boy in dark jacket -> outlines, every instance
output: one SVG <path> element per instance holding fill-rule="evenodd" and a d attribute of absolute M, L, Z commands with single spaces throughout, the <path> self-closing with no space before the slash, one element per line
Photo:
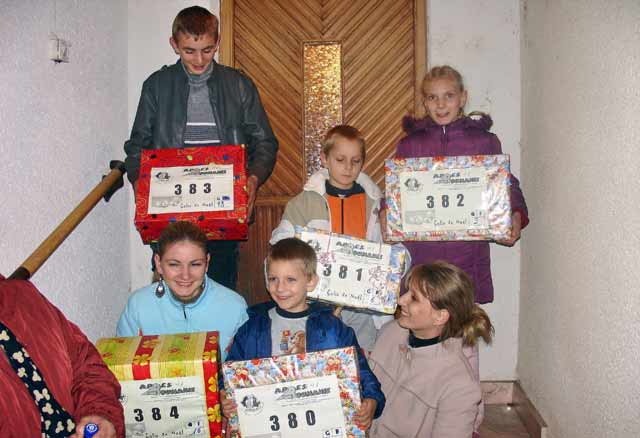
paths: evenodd
<path fill-rule="evenodd" d="M 371 370 L 358 344 L 353 330 L 332 314 L 332 309 L 326 306 L 307 303 L 307 293 L 314 289 L 318 281 L 316 270 L 317 261 L 315 252 L 307 243 L 295 238 L 286 238 L 276 243 L 271 249 L 267 259 L 267 288 L 274 302 L 260 304 L 248 309 L 249 320 L 241 326 L 235 336 L 227 356 L 227 361 L 234 361 L 354 346 L 358 353 L 358 360 L 361 383 L 362 404 L 355 417 L 356 424 L 366 429 L 370 427 L 372 420 L 382 413 L 385 401 L 379 382 Z M 236 408 L 235 401 L 225 398 L 225 392 L 221 391 L 223 413 L 228 418 Z"/>
<path fill-rule="evenodd" d="M 247 191 L 249 196 L 248 211 L 250 216 L 258 187 L 266 181 L 275 166 L 278 143 L 273 133 L 256 88 L 252 81 L 240 71 L 216 63 L 214 57 L 219 45 L 218 18 L 206 9 L 198 6 L 194 6 L 181 10 L 174 20 L 170 44 L 180 59 L 176 64 L 164 67 L 154 73 L 144 82 L 139 103 L 130 138 L 123 146 L 127 156 L 125 161 L 128 177 L 135 189 L 138 177 L 142 149 L 156 149 L 211 146 L 229 144 L 246 144 L 248 163 Z M 208 241 L 207 248 L 211 256 L 208 272 L 209 277 L 231 289 L 236 288 L 238 241 Z"/>

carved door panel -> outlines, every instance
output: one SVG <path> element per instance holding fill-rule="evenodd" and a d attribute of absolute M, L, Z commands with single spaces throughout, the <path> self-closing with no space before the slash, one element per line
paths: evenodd
<path fill-rule="evenodd" d="M 272 175 L 259 191 L 256 207 L 256 221 L 250 228 L 249 241 L 241 245 L 238 288 L 251 304 L 268 300 L 262 270 L 271 232 L 278 224 L 287 201 L 301 190 L 306 179 L 318 166 L 319 140 L 326 128 L 340 122 L 354 125 L 366 136 L 367 158 L 363 170 L 379 184 L 383 184 L 385 159 L 393 154 L 397 142 L 402 135 L 401 118 L 417 108 L 420 81 L 425 69 L 425 0 L 221 0 L 221 63 L 243 70 L 256 83 L 264 106 L 280 145 L 277 163 Z"/>

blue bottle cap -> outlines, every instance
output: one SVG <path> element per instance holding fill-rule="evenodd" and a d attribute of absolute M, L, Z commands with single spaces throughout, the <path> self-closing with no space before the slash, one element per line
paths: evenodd
<path fill-rule="evenodd" d="M 97 424 L 93 423 L 89 423 L 85 425 L 84 430 L 84 438 L 92 438 L 99 430 L 99 428 Z"/>

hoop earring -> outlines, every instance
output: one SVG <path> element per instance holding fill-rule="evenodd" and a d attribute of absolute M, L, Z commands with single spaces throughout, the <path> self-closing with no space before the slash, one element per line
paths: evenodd
<path fill-rule="evenodd" d="M 160 274 L 160 279 L 157 286 L 155 290 L 155 294 L 157 298 L 160 298 L 164 296 L 165 292 L 165 288 L 162 276 Z"/>

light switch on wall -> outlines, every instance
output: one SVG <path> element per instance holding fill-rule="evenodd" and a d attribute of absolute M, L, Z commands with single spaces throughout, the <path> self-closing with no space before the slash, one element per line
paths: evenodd
<path fill-rule="evenodd" d="M 48 52 L 49 59 L 57 63 L 64 62 L 69 62 L 69 48 L 71 45 L 69 42 L 61 38 L 54 34 L 51 34 L 49 39 Z"/>

